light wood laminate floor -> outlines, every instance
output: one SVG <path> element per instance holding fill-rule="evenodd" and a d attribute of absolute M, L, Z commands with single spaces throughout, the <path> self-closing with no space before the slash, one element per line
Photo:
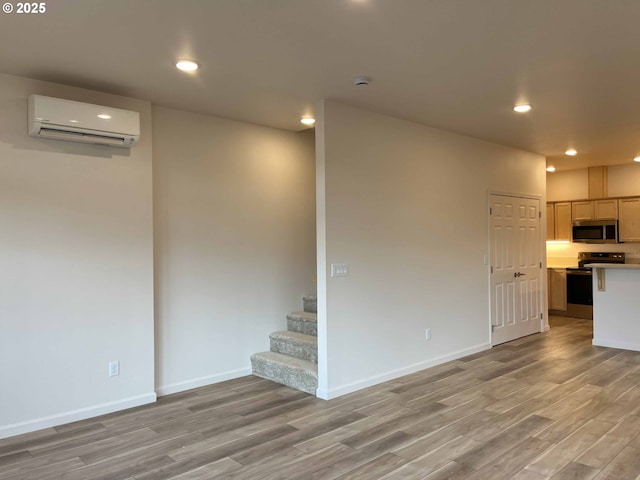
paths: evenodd
<path fill-rule="evenodd" d="M 640 479 L 640 353 L 591 346 L 591 322 L 554 317 L 551 332 L 535 335 L 327 402 L 268 381 L 251 376 L 161 398 L 155 404 L 0 441 L 0 479 L 60 479 L 70 480 L 323 479 L 512 479 L 521 480 L 564 479 Z"/>

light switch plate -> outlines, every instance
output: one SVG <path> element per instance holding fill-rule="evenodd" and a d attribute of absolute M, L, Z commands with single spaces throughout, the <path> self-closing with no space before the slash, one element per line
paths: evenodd
<path fill-rule="evenodd" d="M 331 264 L 331 277 L 341 277 L 348 276 L 349 274 L 349 269 L 348 264 Z"/>

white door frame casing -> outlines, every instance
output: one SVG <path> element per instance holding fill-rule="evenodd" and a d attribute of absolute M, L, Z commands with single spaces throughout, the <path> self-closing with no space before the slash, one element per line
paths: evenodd
<path fill-rule="evenodd" d="M 488 260 L 487 271 L 489 303 L 488 306 L 488 332 L 491 345 L 495 345 L 492 333 L 492 313 L 494 302 L 492 287 L 492 267 L 494 260 L 491 255 L 492 250 L 491 247 L 492 238 L 490 209 L 492 204 L 492 196 L 499 196 L 533 200 L 539 201 L 539 210 L 541 213 L 539 217 L 539 260 L 542 266 L 540 269 L 540 293 L 538 297 L 538 310 L 543 313 L 543 317 L 540 321 L 539 333 L 549 330 L 548 319 L 548 310 L 546 309 L 547 297 L 546 252 L 546 208 L 542 208 L 544 204 L 542 195 L 510 192 L 495 191 L 489 190 L 487 196 L 487 228 L 488 232 L 487 241 L 487 256 Z"/>

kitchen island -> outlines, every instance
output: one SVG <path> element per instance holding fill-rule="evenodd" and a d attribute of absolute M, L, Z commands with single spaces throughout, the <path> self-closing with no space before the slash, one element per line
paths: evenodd
<path fill-rule="evenodd" d="M 593 345 L 640 351 L 640 264 L 594 264 L 584 265 L 593 269 Z"/>

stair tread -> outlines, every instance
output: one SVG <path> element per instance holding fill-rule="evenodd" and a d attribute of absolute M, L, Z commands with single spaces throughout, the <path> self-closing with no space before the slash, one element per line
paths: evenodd
<path fill-rule="evenodd" d="M 297 332 L 286 330 L 288 331 L 279 331 L 271 333 L 270 336 L 271 339 L 285 339 L 293 341 L 299 343 L 305 343 L 315 345 L 317 345 L 317 337 Z"/>
<path fill-rule="evenodd" d="M 318 369 L 317 364 L 297 358 L 270 351 L 262 352 L 252 355 L 252 359 L 262 359 L 285 366 L 305 371 L 307 373 L 317 377 L 317 373 Z"/>

